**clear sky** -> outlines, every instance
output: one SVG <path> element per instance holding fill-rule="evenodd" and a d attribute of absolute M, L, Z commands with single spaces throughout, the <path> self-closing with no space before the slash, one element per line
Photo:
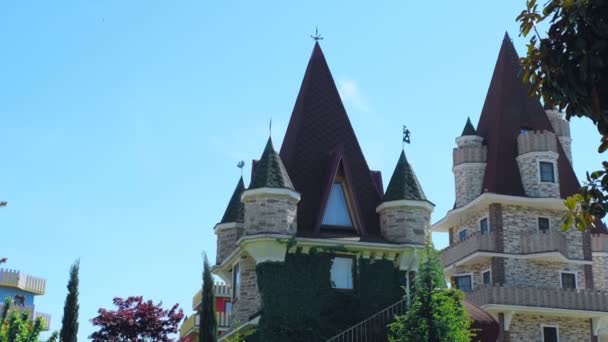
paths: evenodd
<path fill-rule="evenodd" d="M 47 294 L 36 301 L 39 310 L 53 315 L 52 329 L 59 329 L 70 263 L 81 257 L 80 316 L 82 340 L 93 331 L 89 322 L 99 307 L 110 307 L 113 296 L 141 295 L 169 305 L 178 302 L 190 315 L 192 294 L 200 287 L 203 250 L 215 259 L 214 225 L 220 219 L 239 175 L 237 161 L 246 160 L 245 181 L 249 182 L 250 160 L 261 156 L 268 132 L 268 121 L 272 116 L 274 145 L 279 149 L 313 45 L 309 36 L 317 25 L 325 38 L 321 44 L 370 167 L 381 171 L 386 185 L 401 150 L 401 125 L 406 124 L 412 132 L 412 144 L 405 149 L 428 197 L 436 204 L 433 221 L 440 219 L 453 204 L 454 196 L 451 154 L 455 137 L 461 132 L 468 115 L 477 122 L 504 32 L 509 31 L 520 54 L 525 51 L 514 20 L 525 1 L 396 1 L 392 2 L 308 1 L 297 4 L 292 1 L 189 1 L 57 0 L 51 1 L 3 0 L 0 4 L 0 199 L 10 201 L 0 212 L 0 255 L 9 257 L 8 266 L 48 279 Z M 599 166 L 600 158 L 595 151 L 599 137 L 591 123 L 577 118 L 572 122 L 574 163 L 577 174 Z M 435 234 L 436 247 L 445 247 L 448 238 Z"/>

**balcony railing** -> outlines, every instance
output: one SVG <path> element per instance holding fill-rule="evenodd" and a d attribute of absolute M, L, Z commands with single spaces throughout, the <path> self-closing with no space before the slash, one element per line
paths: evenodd
<path fill-rule="evenodd" d="M 223 283 L 215 283 L 214 285 L 215 297 L 231 297 L 231 293 L 230 288 L 229 286 Z M 200 305 L 202 301 L 202 289 L 200 289 L 194 296 L 192 300 L 192 306 L 193 310 L 198 310 Z"/>
<path fill-rule="evenodd" d="M 467 237 L 465 240 L 459 241 L 445 249 L 442 254 L 443 263 L 446 266 L 450 265 L 478 251 L 483 251 L 496 252 L 496 241 L 495 234 L 491 232 L 482 235 L 480 232 L 476 232 Z"/>
<path fill-rule="evenodd" d="M 548 252 L 556 251 L 559 252 L 567 258 L 568 256 L 568 249 L 566 236 L 562 233 L 553 231 L 554 232 L 521 234 L 521 244 L 522 250 L 520 251 L 524 254 Z"/>
<path fill-rule="evenodd" d="M 43 328 L 44 332 L 50 328 L 51 318 L 49 314 L 38 312 L 36 312 L 34 306 L 25 305 L 23 306 L 12 306 L 9 315 L 11 311 L 24 312 L 28 312 L 30 320 L 34 320 L 38 318 L 41 318 L 43 322 Z M 2 312 L 4 305 L 0 303 L 0 312 Z"/>
<path fill-rule="evenodd" d="M 596 235 L 592 235 L 592 251 L 595 252 L 604 252 L 608 253 L 608 235 L 606 234 L 600 234 Z"/>
<path fill-rule="evenodd" d="M 491 304 L 561 309 L 574 310 L 608 312 L 608 292 L 591 290 L 578 289 L 574 290 L 555 288 L 526 288 L 495 286 L 491 287 L 483 287 L 470 292 L 464 293 L 467 300 L 479 306 Z"/>
<path fill-rule="evenodd" d="M 18 271 L 5 269 L 0 269 L 0 286 L 12 287 L 16 288 L 39 295 L 43 295 L 45 292 L 46 280 L 41 278 L 33 277 Z"/>
<path fill-rule="evenodd" d="M 445 267 L 459 261 L 476 252 L 496 252 L 496 237 L 495 233 L 491 232 L 484 234 L 477 232 L 472 234 L 465 239 L 445 248 L 442 254 L 442 257 Z M 528 233 L 520 235 L 519 246 L 519 250 L 515 253 L 528 254 L 550 252 L 560 252 L 563 256 L 568 257 L 568 248 L 566 236 L 562 233 L 553 231 L 548 233 Z M 608 249 L 608 239 L 606 239 L 606 244 Z"/>
<path fill-rule="evenodd" d="M 187 336 L 193 331 L 198 329 L 200 322 L 200 317 L 198 314 L 194 314 L 186 319 L 180 328 L 180 336 Z M 216 312 L 217 328 L 224 330 L 230 327 L 231 321 L 231 314 L 224 312 Z"/>

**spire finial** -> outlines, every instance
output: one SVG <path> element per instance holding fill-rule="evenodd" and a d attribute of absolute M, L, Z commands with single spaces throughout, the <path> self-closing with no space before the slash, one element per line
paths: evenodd
<path fill-rule="evenodd" d="M 319 40 L 323 40 L 323 37 L 319 34 L 317 25 L 315 28 L 315 34 L 310 36 L 315 42 L 318 42 Z"/>
<path fill-rule="evenodd" d="M 410 132 L 404 124 L 403 127 L 403 132 L 402 145 L 402 149 L 404 149 L 405 143 L 410 144 Z"/>
<path fill-rule="evenodd" d="M 269 136 L 271 139 L 272 133 L 272 118 L 271 116 L 269 123 Z"/>
<path fill-rule="evenodd" d="M 237 164 L 238 169 L 239 167 L 241 174 L 241 178 L 243 175 L 243 168 L 245 164 L 244 161 L 240 160 L 242 161 L 239 161 Z"/>

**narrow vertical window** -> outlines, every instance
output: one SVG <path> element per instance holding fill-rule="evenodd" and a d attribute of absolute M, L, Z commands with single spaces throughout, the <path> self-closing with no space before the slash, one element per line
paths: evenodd
<path fill-rule="evenodd" d="M 462 241 L 466 239 L 468 235 L 468 229 L 464 228 L 466 229 L 463 229 L 458 232 L 459 240 Z"/>
<path fill-rule="evenodd" d="M 239 264 L 235 264 L 233 268 L 233 287 L 232 285 L 233 293 L 233 301 L 235 301 L 239 298 L 240 292 L 240 285 L 241 281 L 240 276 L 240 269 Z"/>
<path fill-rule="evenodd" d="M 550 223 L 549 218 L 543 217 L 538 217 L 538 231 L 541 233 L 548 233 L 550 229 Z"/>
<path fill-rule="evenodd" d="M 323 225 L 332 226 L 332 228 L 343 228 L 352 229 L 353 226 L 348 206 L 347 204 L 345 191 L 342 183 L 334 183 L 331 188 L 322 222 Z"/>
<path fill-rule="evenodd" d="M 554 164 L 551 162 L 541 162 L 543 161 L 539 162 L 540 174 L 540 181 L 542 182 L 546 182 L 555 183 L 555 179 Z"/>
<path fill-rule="evenodd" d="M 576 283 L 576 274 L 572 272 L 561 272 L 561 287 L 564 289 L 575 289 L 577 288 Z"/>
<path fill-rule="evenodd" d="M 559 342 L 559 338 L 558 329 L 556 326 L 542 326 L 542 328 L 543 342 Z"/>
<path fill-rule="evenodd" d="M 487 270 L 482 273 L 482 280 L 484 285 L 490 285 L 491 283 L 491 270 Z"/>
<path fill-rule="evenodd" d="M 333 288 L 340 289 L 353 289 L 353 258 L 345 257 L 337 257 L 333 259 L 333 260 L 330 272 L 330 278 Z"/>
<path fill-rule="evenodd" d="M 481 234 L 486 234 L 488 231 L 489 230 L 488 219 L 486 216 L 479 221 L 480 225 L 480 230 Z"/>

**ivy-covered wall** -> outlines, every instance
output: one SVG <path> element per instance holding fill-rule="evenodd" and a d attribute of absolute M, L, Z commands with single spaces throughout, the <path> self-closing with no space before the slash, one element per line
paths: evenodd
<path fill-rule="evenodd" d="M 254 339 L 261 341 L 323 341 L 332 336 L 379 311 L 403 298 L 405 282 L 405 272 L 400 271 L 391 261 L 383 260 L 358 259 L 354 266 L 354 290 L 339 290 L 332 288 L 330 278 L 330 268 L 334 254 L 330 252 L 317 252 L 313 251 L 309 254 L 294 253 L 287 255 L 284 263 L 265 262 L 257 266 L 258 285 L 262 296 L 262 315 Z"/>

